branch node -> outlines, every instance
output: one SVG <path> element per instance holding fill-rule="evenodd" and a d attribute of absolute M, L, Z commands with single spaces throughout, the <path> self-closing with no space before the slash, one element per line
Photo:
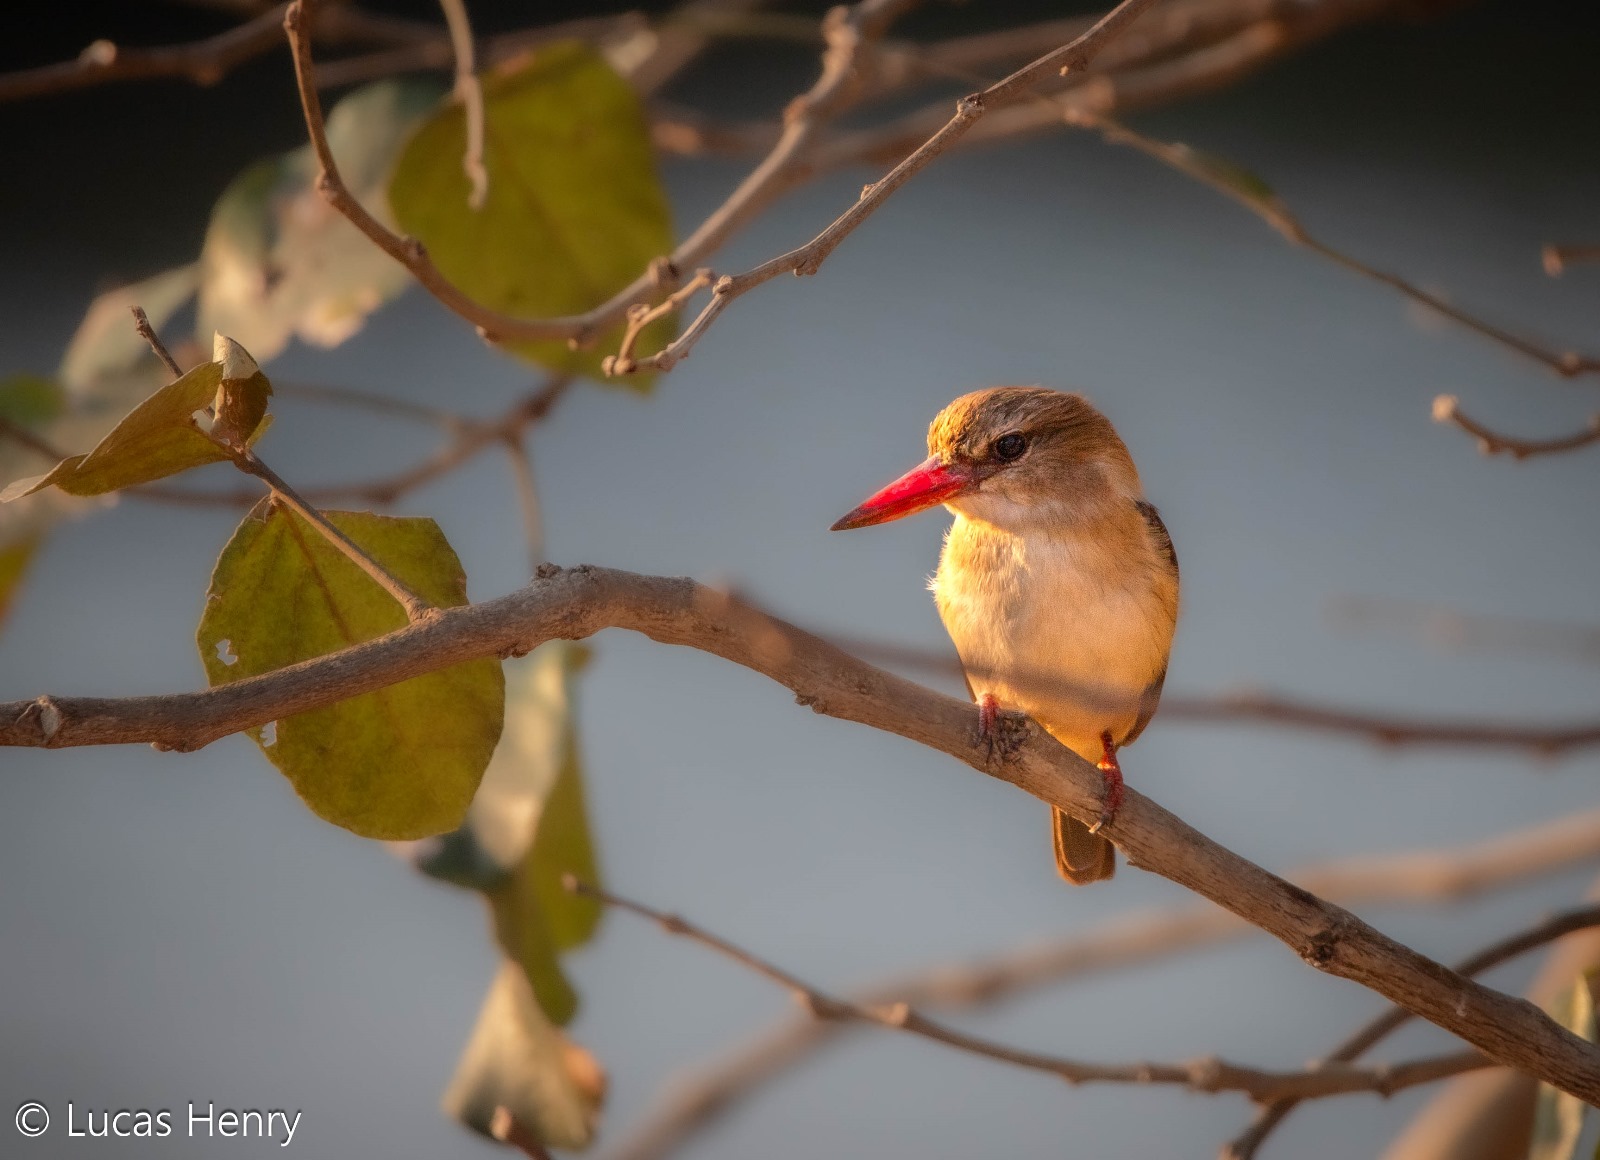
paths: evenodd
<path fill-rule="evenodd" d="M 550 562 L 545 562 L 538 565 L 534 573 L 535 578 L 542 580 L 549 580 L 562 574 L 564 570 L 561 566 Z"/>

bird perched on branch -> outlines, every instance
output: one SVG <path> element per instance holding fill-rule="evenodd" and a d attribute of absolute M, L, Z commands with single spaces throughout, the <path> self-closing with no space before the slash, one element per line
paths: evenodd
<path fill-rule="evenodd" d="M 931 588 L 980 710 L 980 728 L 992 740 L 1001 708 L 1023 711 L 1073 752 L 1099 765 L 1104 781 L 1103 813 L 1093 827 L 1053 809 L 1054 846 L 1058 872 L 1071 883 L 1084 884 L 1112 877 L 1115 848 L 1099 831 L 1114 818 L 1124 792 L 1117 750 L 1135 740 L 1154 714 L 1162 689 L 1178 608 L 1179 574 L 1171 539 L 1155 508 L 1144 499 L 1135 463 L 1110 422 L 1081 395 L 1035 387 L 997 387 L 958 397 L 935 418 L 928 432 L 928 458 L 832 525 L 835 531 L 891 521 L 942 503 L 955 514 Z"/>

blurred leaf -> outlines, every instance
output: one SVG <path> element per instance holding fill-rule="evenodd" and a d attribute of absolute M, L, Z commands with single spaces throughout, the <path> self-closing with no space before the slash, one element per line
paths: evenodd
<path fill-rule="evenodd" d="M 0 493 L 0 502 L 13 500 L 52 485 L 69 494 L 81 496 L 96 495 L 152 481 L 202 465 L 227 459 L 227 454 L 200 429 L 193 416 L 214 403 L 220 381 L 221 365 L 214 362 L 199 365 L 175 382 L 161 388 L 127 414 L 88 454 L 67 457 L 47 474 L 16 481 Z"/>
<path fill-rule="evenodd" d="M 1538 1093 L 1528 1160 L 1572 1160 L 1581 1135 L 1586 1103 L 1547 1084 L 1541 1084 Z M 1596 1041 L 1596 1016 L 1593 987 L 1600 972 L 1592 970 L 1582 974 L 1560 994 L 1551 1006 L 1549 1014 L 1563 1026 L 1588 1041 Z"/>
<path fill-rule="evenodd" d="M 567 1038 L 544 1017 L 521 969 L 504 962 L 489 991 L 477 1022 L 441 1103 L 446 1113 L 488 1137 L 497 1108 L 504 1108 L 550 1147 L 582 1149 L 592 1141 L 607 1086 L 604 1072 L 593 1055 Z"/>
<path fill-rule="evenodd" d="M 45 377 L 28 374 L 17 374 L 0 382 L 0 418 L 27 428 L 38 428 L 57 418 L 65 407 L 65 394 L 59 384 Z"/>
<path fill-rule="evenodd" d="M 232 182 L 215 205 L 200 259 L 198 334 L 218 330 L 235 336 L 264 362 L 279 353 L 293 335 L 319 346 L 336 346 L 358 330 L 368 315 L 407 287 L 410 275 L 331 207 L 313 187 L 318 168 L 308 146 L 256 163 Z M 395 157 L 415 124 L 437 104 L 441 89 L 434 81 L 386 80 L 354 90 L 330 110 L 327 120 L 328 139 L 348 189 L 381 221 L 393 225 L 385 191 Z"/>
<path fill-rule="evenodd" d="M 285 774 L 313 813 L 364 837 L 413 840 L 459 826 L 501 734 L 505 685 L 497 659 L 470 661 L 277 722 L 272 730 L 249 731 L 270 761 Z M 392 597 L 301 518 L 267 500 L 246 516 L 217 562 L 196 640 L 211 685 L 215 686 L 344 649 L 405 626 L 405 614 Z M 458 559 L 433 520 L 327 511 L 327 518 L 404 584 L 440 608 L 466 603 L 466 580 Z"/>
<path fill-rule="evenodd" d="M 596 900 L 570 895 L 560 883 L 566 873 L 596 884 L 599 876 L 584 800 L 580 756 L 573 723 L 573 678 L 588 657 L 586 648 L 569 642 L 551 640 L 511 668 L 508 685 L 506 728 L 462 829 L 429 846 L 417 865 L 431 875 L 480 890 L 488 900 L 498 943 L 523 969 L 546 1016 L 559 1026 L 571 1020 L 578 1000 L 562 971 L 557 954 L 587 941 L 598 922 L 602 908 Z"/>
<path fill-rule="evenodd" d="M 403 229 L 423 242 L 441 271 L 476 300 L 514 317 L 542 317 L 581 312 L 597 306 L 631 282 L 652 260 L 673 248 L 669 206 L 657 174 L 643 111 L 635 92 L 594 50 L 579 42 L 553 43 L 483 78 L 488 196 L 481 211 L 468 208 L 470 185 L 461 165 L 466 142 L 464 110 L 450 101 L 416 131 L 398 163 L 388 193 Z M 601 379 L 600 362 L 620 338 L 620 326 L 587 349 L 573 352 L 562 341 L 509 344 L 510 351 L 553 369 L 571 369 Z M 675 334 L 674 318 L 652 325 L 641 338 L 640 353 L 654 352 Z M 647 389 L 648 377 L 639 374 L 621 380 L 636 389 Z"/>
<path fill-rule="evenodd" d="M 1199 177 L 1215 182 L 1264 210 L 1275 211 L 1281 208 L 1281 203 L 1270 185 L 1257 174 L 1228 160 L 1181 143 L 1169 146 L 1177 164 Z"/>
<path fill-rule="evenodd" d="M 0 623 L 4 623 L 18 590 L 22 578 L 40 541 L 39 537 L 33 537 L 22 541 L 0 547 Z"/>
<path fill-rule="evenodd" d="M 147 341 L 137 332 L 130 308 L 141 306 L 157 332 L 196 294 L 199 266 L 193 263 L 157 274 L 144 281 L 101 294 L 93 300 L 68 347 L 58 372 L 62 383 L 72 390 L 79 390 L 110 376 L 124 373 L 143 360 L 155 360 Z"/>

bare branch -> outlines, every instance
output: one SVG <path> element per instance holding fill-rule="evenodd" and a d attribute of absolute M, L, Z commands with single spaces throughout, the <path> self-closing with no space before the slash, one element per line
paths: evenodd
<path fill-rule="evenodd" d="M 226 735 L 480 657 L 526 653 L 549 638 L 582 639 L 606 627 L 631 628 L 657 641 L 697 648 L 761 672 L 785 685 L 815 711 L 882 729 L 935 748 L 1091 824 L 1101 810 L 1101 774 L 1018 714 L 1002 717 L 1003 744 L 980 743 L 975 708 L 867 665 L 811 634 L 692 582 L 589 567 L 562 570 L 547 564 L 530 586 L 498 599 L 443 610 L 381 638 L 266 674 L 194 693 L 120 699 L 52 697 L 0 705 L 0 744 L 55 747 L 138 742 L 191 750 Z M 1213 842 L 1143 795 L 1130 789 L 1116 819 L 1102 830 L 1131 862 L 1201 894 L 1278 938 L 1315 968 L 1359 983 L 1462 1038 L 1498 1063 L 1517 1068 L 1589 1102 L 1600 1102 L 1600 1051 L 1525 1003 L 1471 981 L 1383 935 L 1355 916 L 1287 882 Z"/>
<path fill-rule="evenodd" d="M 1366 1070 L 1336 1066 L 1296 1072 L 1270 1072 L 1207 1057 L 1181 1063 L 1094 1064 L 1022 1049 L 962 1032 L 924 1016 L 904 1002 L 874 1007 L 833 997 L 730 942 L 686 920 L 578 881 L 567 875 L 566 889 L 651 920 L 668 933 L 695 941 L 784 987 L 811 1016 L 822 1021 L 869 1024 L 914 1035 L 974 1055 L 1054 1075 L 1072 1084 L 1097 1083 L 1178 1086 L 1205 1093 L 1240 1092 L 1257 1101 L 1292 1098 L 1309 1099 L 1368 1091 L 1386 1096 L 1405 1088 L 1489 1066 L 1491 1062 L 1479 1052 L 1465 1052 Z M 1593 920 L 1600 924 L 1599 907 Z"/>
<path fill-rule="evenodd" d="M 1474 976 L 1572 933 L 1600 925 L 1600 905 L 1591 904 L 1552 916 L 1525 930 L 1498 941 L 1457 964 L 1456 971 L 1465 976 Z M 1411 1013 L 1396 1006 L 1381 1014 L 1342 1042 L 1320 1062 L 1320 1066 L 1333 1066 L 1352 1062 L 1411 1019 Z M 1222 1149 L 1223 1160 L 1251 1160 L 1265 1139 L 1299 1103 L 1298 1099 L 1290 1098 L 1267 1102 L 1247 1131 Z"/>
<path fill-rule="evenodd" d="M 1446 650 L 1469 649 L 1546 652 L 1590 663 L 1600 662 L 1600 624 L 1533 617 L 1478 614 L 1429 602 L 1370 595 L 1348 595 L 1335 598 L 1330 604 L 1329 615 L 1334 622 L 1355 629 L 1376 629 L 1389 633 L 1398 631 L 1416 635 L 1428 644 Z"/>
<path fill-rule="evenodd" d="M 482 209 L 487 197 L 489 176 L 484 161 L 484 99 L 476 68 L 474 38 L 464 0 L 439 0 L 448 28 L 455 64 L 454 98 L 464 107 L 466 145 L 462 164 L 464 173 L 472 186 L 467 203 L 474 210 Z"/>
<path fill-rule="evenodd" d="M 169 352 L 150 322 L 148 316 L 141 306 L 136 305 L 131 307 L 137 333 L 149 344 L 153 352 L 175 378 L 181 378 L 184 372 L 181 367 Z"/>
<path fill-rule="evenodd" d="M 986 113 L 1022 99 L 1040 79 L 1085 68 L 1106 43 L 1114 39 L 1150 7 L 1154 0 L 1124 0 L 1073 42 L 1045 54 L 992 86 L 959 100 L 954 116 L 881 179 L 865 187 L 857 201 L 807 244 L 740 274 L 719 279 L 710 301 L 682 334 L 659 352 L 633 365 L 668 371 L 687 355 L 701 336 L 733 300 L 784 273 L 814 275 L 834 250 L 890 196 L 966 134 Z M 833 19 L 825 29 L 830 45 L 827 60 L 837 55 L 846 58 L 846 71 L 862 32 L 847 19 Z M 794 106 L 809 111 L 833 98 L 833 88 L 824 88 L 830 78 L 826 65 L 823 80 Z M 796 120 L 803 126 L 809 119 L 803 115 Z M 782 141 L 772 156 L 784 148 Z M 865 3 L 856 12 L 869 8 Z"/>
<path fill-rule="evenodd" d="M 1125 915 L 1070 937 L 1005 950 L 981 959 L 903 974 L 853 990 L 853 1002 L 874 1008 L 900 1003 L 958 1009 L 978 1008 L 1074 980 L 1133 967 L 1242 938 L 1254 929 L 1233 915 L 1205 903 Z M 1297 885 L 1342 906 L 1459 901 L 1600 858 L 1600 810 L 1596 810 L 1458 848 L 1359 857 L 1292 870 L 1285 876 Z M 691 1074 L 674 1078 L 653 1109 L 607 1154 L 607 1160 L 660 1160 L 751 1094 L 838 1039 L 849 1027 L 801 1016 L 781 1019 Z"/>
<path fill-rule="evenodd" d="M 44 457 L 59 461 L 67 456 L 44 438 L 22 425 L 0 415 L 0 437 L 9 438 L 30 450 Z"/>
<path fill-rule="evenodd" d="M 1504 452 L 1519 460 L 1534 456 L 1564 452 L 1583 448 L 1600 441 L 1600 414 L 1591 416 L 1586 429 L 1569 435 L 1543 440 L 1528 440 L 1501 434 L 1468 416 L 1460 409 L 1458 399 L 1453 395 L 1441 394 L 1435 398 L 1432 411 L 1433 421 L 1443 424 L 1453 424 L 1475 438 L 1482 453 L 1489 456 Z"/>

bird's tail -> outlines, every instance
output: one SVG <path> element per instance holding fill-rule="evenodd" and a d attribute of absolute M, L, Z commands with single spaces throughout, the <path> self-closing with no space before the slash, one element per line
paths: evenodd
<path fill-rule="evenodd" d="M 1115 871 L 1115 848 L 1109 840 L 1091 832 L 1086 824 L 1058 809 L 1052 809 L 1052 825 L 1057 869 L 1062 878 L 1075 885 L 1084 885 L 1112 878 Z"/>

